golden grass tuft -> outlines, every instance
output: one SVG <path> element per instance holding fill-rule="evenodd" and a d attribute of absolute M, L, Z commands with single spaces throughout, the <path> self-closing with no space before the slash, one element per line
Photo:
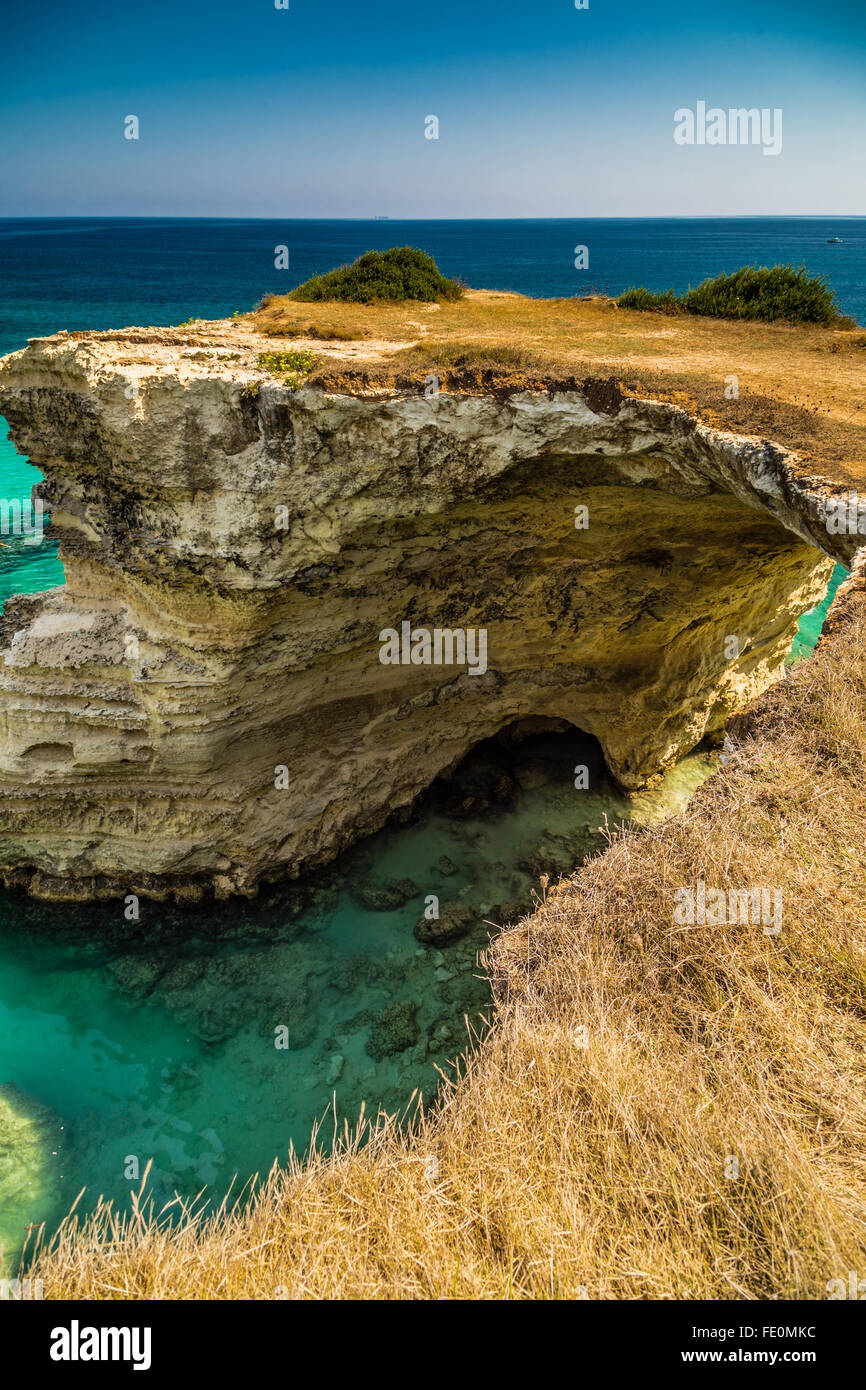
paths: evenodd
<path fill-rule="evenodd" d="M 656 829 L 615 833 L 606 852 L 545 893 L 537 913 L 496 939 L 486 955 L 496 1004 L 491 1032 L 468 1051 L 459 1085 L 445 1085 L 440 1107 L 403 1129 L 383 1116 L 323 1154 L 271 1175 L 250 1201 L 207 1217 L 190 1204 L 170 1229 L 143 1206 L 121 1217 L 104 1206 L 91 1218 L 71 1220 L 34 1264 L 48 1298 L 272 1299 L 277 1298 L 632 1298 L 824 1298 L 828 1279 L 866 1268 L 866 921 L 866 601 L 862 580 L 846 585 L 818 653 L 732 724 L 738 750 L 724 771 L 703 785 L 684 814 Z M 679 927 L 673 921 L 673 892 L 701 878 L 711 887 L 779 887 L 783 894 L 782 931 L 768 937 L 759 925 Z"/>

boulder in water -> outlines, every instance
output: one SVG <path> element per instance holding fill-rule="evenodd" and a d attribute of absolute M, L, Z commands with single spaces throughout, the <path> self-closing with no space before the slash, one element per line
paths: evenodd
<path fill-rule="evenodd" d="M 416 1006 L 408 1002 L 399 1002 L 385 1008 L 374 1015 L 370 1035 L 366 1045 L 366 1052 L 377 1062 L 403 1051 L 414 1045 L 418 1041 L 419 1030 L 416 1018 Z"/>
<path fill-rule="evenodd" d="M 438 918 L 429 921 L 425 915 L 418 920 L 414 929 L 416 939 L 427 945 L 445 946 L 467 935 L 479 919 L 477 914 L 459 903 L 445 904 Z"/>
<path fill-rule="evenodd" d="M 362 880 L 350 888 L 352 897 L 360 906 L 369 911 L 392 911 L 400 908 L 412 898 L 419 895 L 419 888 L 410 878 L 399 880 L 389 880 L 382 883 L 366 880 Z"/>

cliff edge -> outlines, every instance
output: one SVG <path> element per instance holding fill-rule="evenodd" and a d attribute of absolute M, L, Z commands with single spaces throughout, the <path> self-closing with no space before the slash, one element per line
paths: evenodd
<path fill-rule="evenodd" d="M 827 529 L 826 508 L 845 468 L 820 473 L 787 445 L 713 424 L 707 409 L 657 380 L 655 396 L 634 388 L 600 351 L 592 374 L 467 368 L 458 351 L 437 367 L 429 331 L 408 342 L 405 323 L 370 312 L 363 337 L 318 344 L 318 367 L 302 382 L 275 374 L 275 330 L 272 318 L 39 338 L 0 363 L 0 403 L 15 442 L 47 475 L 40 486 L 67 575 L 64 587 L 8 602 L 0 638 L 0 877 L 45 898 L 254 892 L 258 884 L 326 861 L 410 802 L 479 741 L 528 716 L 568 721 L 599 739 L 610 769 L 625 788 L 641 787 L 779 677 L 800 615 L 823 595 L 834 558 L 850 565 L 860 537 Z M 736 340 L 743 325 L 711 324 L 719 355 Z M 519 296 L 473 296 L 465 312 L 482 314 Z M 305 352 L 307 324 L 285 326 L 281 346 Z M 589 350 L 597 306 L 587 307 L 581 349 Z"/>

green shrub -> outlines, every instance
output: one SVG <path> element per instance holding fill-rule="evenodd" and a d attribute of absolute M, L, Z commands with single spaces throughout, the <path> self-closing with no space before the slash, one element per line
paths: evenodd
<path fill-rule="evenodd" d="M 725 274 L 705 281 L 678 298 L 671 289 L 658 295 L 642 288 L 631 288 L 616 301 L 620 307 L 690 313 L 703 316 L 770 322 L 783 320 L 794 323 L 846 324 L 851 322 L 839 313 L 833 293 L 823 276 L 808 276 L 805 266 L 778 265 L 771 267 L 743 267 L 729 275 Z"/>
<path fill-rule="evenodd" d="M 288 298 L 305 302 L 336 300 L 369 303 L 384 301 L 419 300 L 427 302 L 458 299 L 464 288 L 455 280 L 449 280 L 441 275 L 432 257 L 413 247 L 392 248 L 382 253 L 374 251 L 367 252 L 352 264 L 312 278 L 289 293 Z"/>
<path fill-rule="evenodd" d="M 675 295 L 672 289 L 659 293 L 652 292 L 642 287 L 632 287 L 616 300 L 619 307 L 674 314 L 682 312 L 682 305 Z"/>
<path fill-rule="evenodd" d="M 277 353 L 261 353 L 258 358 L 258 365 L 276 376 L 280 376 L 286 385 L 295 390 L 300 386 L 303 380 L 317 365 L 318 359 L 310 350 L 294 350 Z"/>
<path fill-rule="evenodd" d="M 795 323 L 809 322 L 831 323 L 841 318 L 832 292 L 823 276 L 808 276 L 804 265 L 799 267 L 777 265 L 770 268 L 743 267 L 730 275 L 721 275 L 703 282 L 683 298 L 687 312 L 703 315 L 765 321 L 784 320 Z"/>

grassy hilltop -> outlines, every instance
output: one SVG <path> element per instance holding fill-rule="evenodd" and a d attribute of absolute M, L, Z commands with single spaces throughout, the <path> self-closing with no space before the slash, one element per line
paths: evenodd
<path fill-rule="evenodd" d="M 268 295 L 246 321 L 280 352 L 292 347 L 315 355 L 305 374 L 310 383 L 337 390 L 421 389 L 427 375 L 435 373 L 444 389 L 504 391 L 563 389 L 590 378 L 614 379 L 627 393 L 675 402 L 712 426 L 769 438 L 793 450 L 844 485 L 866 482 L 866 411 L 863 404 L 866 333 L 839 314 L 823 282 L 784 267 L 719 277 L 690 292 L 691 308 L 668 296 L 630 290 L 617 301 L 599 297 L 542 300 L 509 293 L 453 288 L 438 296 L 439 271 L 429 256 L 412 262 L 406 298 L 366 297 L 376 285 L 391 290 L 403 250 L 368 254 L 352 266 L 313 280 L 284 296 Z M 319 292 L 330 282 L 335 298 Z"/>

